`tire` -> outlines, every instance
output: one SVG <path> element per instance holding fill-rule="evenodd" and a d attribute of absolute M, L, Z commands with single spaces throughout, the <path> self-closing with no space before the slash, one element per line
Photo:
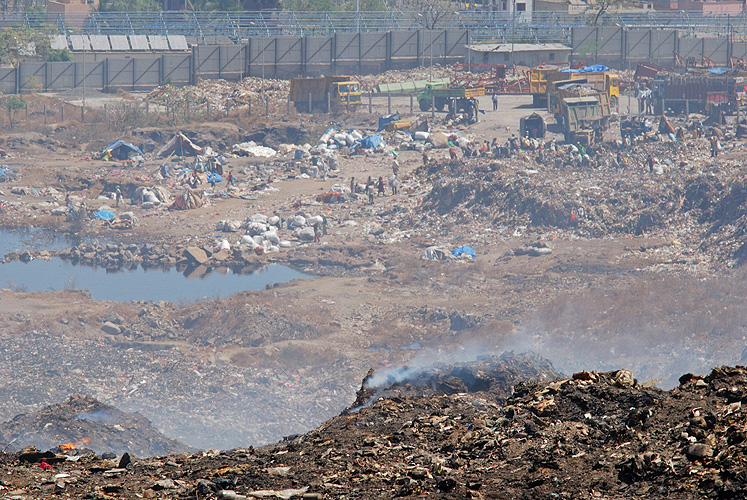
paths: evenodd
<path fill-rule="evenodd" d="M 421 111 L 425 112 L 429 110 L 430 108 L 430 103 L 426 100 L 424 99 L 419 101 L 419 107 Z"/>
<path fill-rule="evenodd" d="M 610 99 L 610 104 L 611 108 L 617 108 L 618 104 L 618 100 L 619 101 L 617 96 L 611 96 Z"/>

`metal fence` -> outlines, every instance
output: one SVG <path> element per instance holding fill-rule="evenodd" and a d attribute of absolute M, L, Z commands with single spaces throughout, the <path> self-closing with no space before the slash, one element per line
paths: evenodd
<path fill-rule="evenodd" d="M 24 24 L 37 27 L 46 24 L 55 25 L 61 34 L 135 35 L 139 34 L 184 35 L 195 43 L 237 43 L 252 37 L 301 36 L 326 36 L 337 33 L 370 33 L 418 29 L 469 30 L 473 41 L 571 42 L 571 28 L 595 26 L 617 26 L 633 28 L 675 29 L 691 36 L 733 36 L 747 39 L 747 16 L 705 15 L 698 12 L 655 12 L 632 14 L 604 14 L 597 19 L 594 11 L 577 14 L 569 14 L 558 12 L 520 12 L 514 13 L 476 10 L 447 12 L 437 16 L 408 11 L 342 12 L 271 11 L 253 12 L 187 12 L 179 11 L 157 12 L 94 12 L 90 14 L 74 13 L 56 16 L 44 13 L 0 13 L 0 27 Z"/>

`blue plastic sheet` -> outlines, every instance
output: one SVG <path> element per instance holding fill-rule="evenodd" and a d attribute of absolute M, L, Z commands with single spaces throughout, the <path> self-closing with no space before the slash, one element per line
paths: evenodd
<path fill-rule="evenodd" d="M 219 183 L 217 182 L 222 182 L 223 180 L 222 176 L 217 173 L 212 172 L 207 174 L 207 178 L 208 182 L 214 182 Z"/>
<path fill-rule="evenodd" d="M 381 134 L 373 134 L 358 140 L 354 144 L 354 149 L 362 148 L 363 149 L 372 149 L 377 147 L 384 142 L 383 135 Z"/>
<path fill-rule="evenodd" d="M 115 141 L 102 150 L 102 153 L 111 152 L 122 147 L 131 152 L 141 156 L 143 156 L 142 151 L 137 147 L 120 139 Z"/>
<path fill-rule="evenodd" d="M 113 212 L 106 210 L 100 210 L 93 213 L 95 214 L 97 219 L 104 220 L 109 220 L 114 218 L 115 216 L 114 212 Z"/>
<path fill-rule="evenodd" d="M 459 257 L 465 254 L 471 257 L 471 258 L 475 258 L 475 249 L 470 246 L 463 246 L 455 248 L 452 251 L 452 255 L 455 257 Z"/>

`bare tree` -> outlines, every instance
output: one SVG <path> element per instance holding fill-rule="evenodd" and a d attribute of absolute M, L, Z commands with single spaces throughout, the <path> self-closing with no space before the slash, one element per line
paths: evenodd
<path fill-rule="evenodd" d="M 424 28 L 430 30 L 437 29 L 439 23 L 448 17 L 454 14 L 455 10 L 455 4 L 451 2 L 443 0 L 417 0 L 407 3 L 405 7 L 417 12 L 417 22 Z"/>

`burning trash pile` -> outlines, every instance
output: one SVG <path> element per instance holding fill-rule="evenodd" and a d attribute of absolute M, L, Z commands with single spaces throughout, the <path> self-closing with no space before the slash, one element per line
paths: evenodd
<path fill-rule="evenodd" d="M 84 453 L 104 453 L 108 452 L 118 454 L 128 453 L 140 456 L 175 454 L 191 450 L 188 446 L 168 438 L 155 429 L 146 418 L 138 414 L 127 413 L 102 403 L 90 396 L 72 395 L 67 402 L 46 407 L 32 413 L 20 415 L 9 421 L 0 424 L 0 440 L 8 450 L 17 450 L 31 445 L 41 450 L 59 450 L 58 454 L 76 455 L 78 451 Z M 53 456 L 46 457 L 47 462 L 57 459 Z"/>
<path fill-rule="evenodd" d="M 403 395 L 377 399 L 369 406 L 331 419 L 316 430 L 266 447 L 133 460 L 116 474 L 116 462 L 91 455 L 88 460 L 41 465 L 43 457 L 10 453 L 3 456 L 2 487 L 11 491 L 15 498 L 42 498 L 55 489 L 77 498 L 100 491 L 150 498 L 353 498 L 368 499 L 432 495 L 451 498 L 742 498 L 747 492 L 747 481 L 744 477 L 747 416 L 742 411 L 747 375 L 744 367 L 721 367 L 706 376 L 683 375 L 677 388 L 667 392 L 640 384 L 627 369 L 608 372 L 579 372 L 568 378 L 516 383 L 513 394 L 503 399 L 488 391 L 449 394 Z M 61 478 L 70 479 L 60 486 L 54 483 Z"/>

